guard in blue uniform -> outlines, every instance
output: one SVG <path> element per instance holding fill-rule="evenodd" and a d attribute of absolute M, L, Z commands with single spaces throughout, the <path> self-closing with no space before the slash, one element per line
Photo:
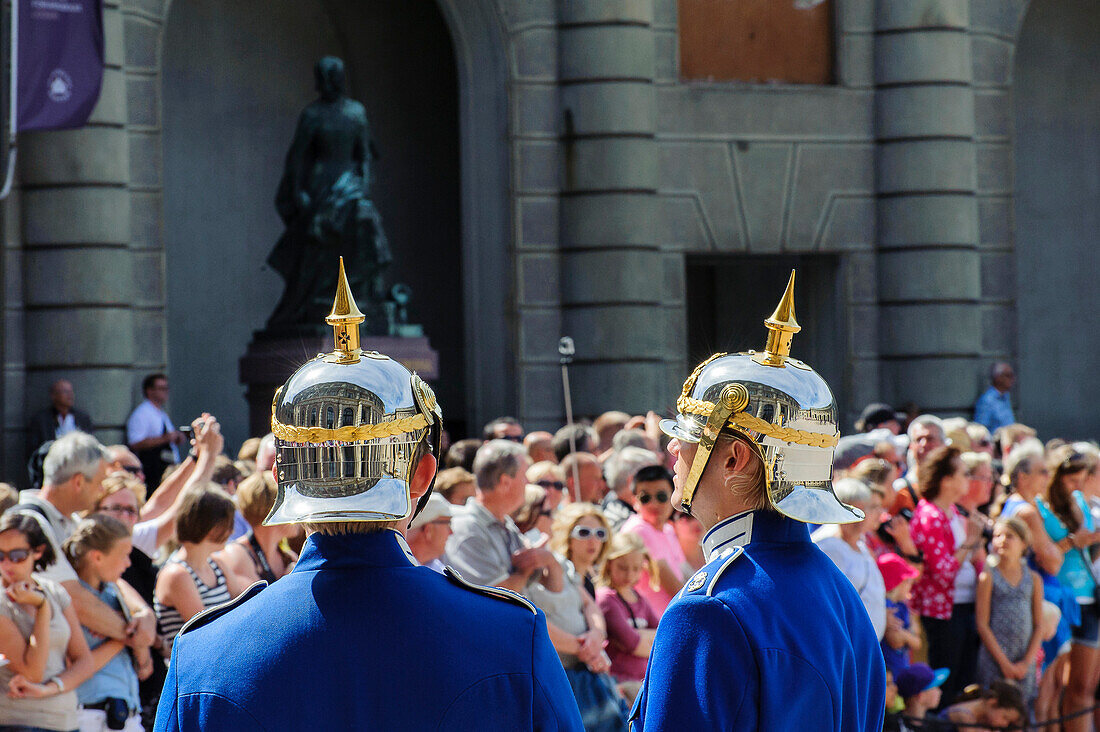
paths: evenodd
<path fill-rule="evenodd" d="M 257 583 L 234 602 L 194 616 L 176 638 L 155 729 L 247 732 L 251 730 L 450 730 L 485 729 L 582 730 L 581 718 L 561 664 L 548 638 L 544 615 L 525 599 L 506 590 L 471 585 L 449 570 L 445 576 L 417 564 L 401 533 L 418 507 L 424 507 L 434 481 L 441 413 L 430 388 L 401 365 L 380 354 L 360 350 L 357 324 L 364 320 L 350 293 L 341 261 L 337 297 L 327 322 L 334 326 L 336 349 L 302 366 L 275 395 L 272 423 L 277 445 L 278 497 L 266 524 L 303 523 L 309 535 L 295 570 L 269 587 Z"/>
<path fill-rule="evenodd" d="M 789 356 L 792 335 L 800 329 L 793 314 L 793 274 L 777 311 L 764 322 L 770 331 L 765 351 L 711 356 L 688 378 L 677 404 L 678 419 L 662 422 L 662 429 L 673 438 L 669 448 L 676 457 L 674 503 L 698 518 L 708 530 L 702 542 L 707 564 L 687 582 L 661 618 L 643 685 L 631 714 L 631 730 L 747 730 L 856 732 L 881 731 L 885 709 L 885 667 L 875 631 L 857 592 L 832 561 L 810 541 L 808 524 L 857 522 L 863 513 L 838 501 L 831 487 L 831 464 L 838 433 L 836 404 L 826 382 L 807 365 Z"/>

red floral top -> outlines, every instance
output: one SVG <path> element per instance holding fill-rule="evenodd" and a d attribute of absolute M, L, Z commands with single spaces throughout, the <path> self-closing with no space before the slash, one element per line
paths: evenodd
<path fill-rule="evenodd" d="M 954 595 L 954 581 L 960 566 L 954 555 L 956 550 L 955 542 L 950 523 L 951 517 L 933 503 L 921 498 L 918 504 L 910 525 L 912 539 L 924 557 L 923 571 L 914 585 L 910 601 L 911 610 L 922 616 L 945 620 L 951 618 Z M 952 515 L 956 511 L 951 507 Z"/>

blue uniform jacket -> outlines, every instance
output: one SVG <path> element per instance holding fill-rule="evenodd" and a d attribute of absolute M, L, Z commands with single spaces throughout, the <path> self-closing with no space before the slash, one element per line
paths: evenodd
<path fill-rule="evenodd" d="M 807 526 L 769 511 L 754 512 L 750 544 L 710 562 L 691 579 L 661 617 L 642 688 L 631 714 L 631 730 L 745 730 L 862 732 L 882 730 L 885 701 L 885 666 L 875 632 L 857 592 L 833 562 L 810 541 Z"/>
<path fill-rule="evenodd" d="M 156 730 L 248 731 L 253 730 L 442 730 L 489 729 L 582 730 L 579 712 L 561 663 L 548 638 L 544 615 L 521 599 L 500 599 L 469 588 L 425 567 L 414 566 L 398 533 L 386 531 L 377 534 L 330 536 L 311 534 L 293 572 L 227 611 L 219 608 L 197 618 L 177 637 L 156 720 Z"/>

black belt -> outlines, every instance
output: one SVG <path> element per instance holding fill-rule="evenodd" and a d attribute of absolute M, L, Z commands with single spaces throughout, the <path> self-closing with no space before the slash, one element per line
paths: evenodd
<path fill-rule="evenodd" d="M 107 699 L 97 703 L 86 703 L 81 705 L 84 709 L 104 711 L 106 712 L 111 704 L 111 699 Z M 129 710 L 129 716 L 133 716 L 138 713 L 138 710 L 127 707 Z"/>

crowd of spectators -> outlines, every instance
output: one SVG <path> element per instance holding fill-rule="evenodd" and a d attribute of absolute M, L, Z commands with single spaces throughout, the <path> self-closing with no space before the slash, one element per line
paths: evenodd
<path fill-rule="evenodd" d="M 1100 451 L 1093 443 L 1039 442 L 1034 430 L 1011 421 L 989 428 L 967 419 L 908 414 L 872 403 L 834 453 L 834 491 L 866 515 L 861 523 L 813 527 L 812 539 L 855 587 L 879 636 L 889 676 L 888 729 L 1004 727 L 1091 710 L 1100 677 L 1096 572 L 1089 549 L 1100 540 Z M 215 416 L 200 414 L 186 430 L 174 427 L 165 410 L 168 380 L 158 373 L 148 378 L 125 445 L 105 447 L 87 433 L 67 382 L 53 385 L 50 406 L 31 423 L 45 444 L 29 444 L 32 490 L 0 489 L 0 651 L 9 662 L 0 671 L 0 724 L 57 730 L 150 729 L 173 640 L 183 624 L 202 610 L 233 599 L 256 581 L 274 582 L 293 569 L 303 537 L 298 526 L 262 526 L 276 496 L 273 436 L 249 438 L 230 459 Z M 441 573 L 449 565 L 470 582 L 514 590 L 545 611 L 550 640 L 558 653 L 588 730 L 624 730 L 662 614 L 682 586 L 703 564 L 700 522 L 673 507 L 672 460 L 654 414 L 609 413 L 550 432 L 526 432 L 517 420 L 505 416 L 486 424 L 479 437 L 445 442 L 435 493 L 406 531 L 409 550 L 421 564 Z M 978 403 L 978 416 L 1011 419 L 1011 371 L 997 365 L 990 390 Z M 1091 712 L 1064 721 L 1063 730 L 1089 729 Z"/>

